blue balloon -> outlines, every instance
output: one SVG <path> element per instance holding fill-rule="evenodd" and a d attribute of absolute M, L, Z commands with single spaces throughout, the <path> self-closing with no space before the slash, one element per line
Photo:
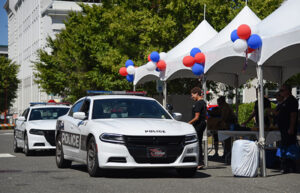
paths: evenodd
<path fill-rule="evenodd" d="M 237 30 L 234 30 L 233 32 L 232 30 L 231 37 L 232 42 L 235 42 L 238 38 L 239 40 L 239 37 L 237 33 Z"/>
<path fill-rule="evenodd" d="M 198 53 L 201 53 L 201 50 L 198 48 L 193 48 L 190 52 L 190 54 L 192 57 L 196 57 L 194 56 Z"/>
<path fill-rule="evenodd" d="M 157 67 L 155 70 L 158 72 L 160 72 L 159 68 Z"/>
<path fill-rule="evenodd" d="M 134 78 L 134 75 L 127 75 L 126 78 L 128 82 L 133 82 Z"/>
<path fill-rule="evenodd" d="M 262 47 L 262 40 L 259 35 L 255 34 L 252 34 L 247 41 L 249 47 L 253 49 L 256 49 Z"/>
<path fill-rule="evenodd" d="M 196 75 L 200 75 L 204 73 L 204 69 L 203 65 L 199 64 L 200 63 L 195 63 L 192 68 L 192 72 Z"/>
<path fill-rule="evenodd" d="M 159 53 L 155 51 L 153 51 L 150 55 L 150 59 L 154 62 L 158 62 L 160 59 Z"/>
<path fill-rule="evenodd" d="M 134 66 L 134 62 L 133 61 L 129 59 L 129 61 L 128 59 L 125 63 L 125 67 L 127 68 L 129 66 Z"/>

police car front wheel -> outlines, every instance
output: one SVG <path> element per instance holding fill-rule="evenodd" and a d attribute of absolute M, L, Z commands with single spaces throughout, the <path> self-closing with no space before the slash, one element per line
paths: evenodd
<path fill-rule="evenodd" d="M 87 148 L 87 169 L 90 176 L 93 177 L 100 176 L 102 171 L 101 170 L 99 167 L 98 156 L 97 148 L 96 143 L 94 137 L 91 137 L 89 140 Z"/>
<path fill-rule="evenodd" d="M 64 154 L 62 144 L 61 135 L 60 133 L 57 137 L 56 144 L 56 163 L 58 168 L 70 168 L 72 163 L 72 161 L 64 159 Z"/>
<path fill-rule="evenodd" d="M 25 132 L 24 146 L 23 150 L 26 156 L 30 156 L 33 155 L 33 151 L 31 150 L 29 150 L 28 137 L 26 133 Z"/>
<path fill-rule="evenodd" d="M 18 147 L 17 140 L 15 135 L 14 133 L 14 138 L 13 149 L 15 153 L 21 152 L 21 148 Z"/>

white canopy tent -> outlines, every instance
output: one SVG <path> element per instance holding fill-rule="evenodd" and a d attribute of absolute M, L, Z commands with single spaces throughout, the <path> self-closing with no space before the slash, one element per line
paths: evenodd
<path fill-rule="evenodd" d="M 190 55 L 191 48 L 192 49 L 196 47 L 198 48 L 200 47 L 207 42 L 217 35 L 217 31 L 205 20 L 203 20 L 198 26 L 188 37 L 175 47 L 167 53 L 166 62 L 167 64 L 165 80 L 169 80 L 177 78 L 197 78 L 197 76 L 196 76 L 192 73 L 191 68 L 185 67 L 182 62 L 183 58 L 188 55 Z"/>
<path fill-rule="evenodd" d="M 271 14 L 255 27 L 255 31 L 260 35 L 263 41 L 263 45 L 261 49 L 260 56 L 257 61 L 258 65 L 262 65 L 264 70 L 264 79 L 276 82 L 281 84 L 293 75 L 300 72 L 300 19 L 300 0 L 287 0 L 275 11 Z"/>
<path fill-rule="evenodd" d="M 261 22 L 261 21 L 248 6 L 245 6 L 235 18 L 221 31 L 220 31 L 218 35 L 201 47 L 201 49 L 206 56 L 206 61 L 205 68 L 204 72 L 205 76 L 208 80 L 212 80 L 224 83 L 234 87 L 238 87 L 243 84 L 248 80 L 256 76 L 256 71 L 254 62 L 248 60 L 248 66 L 243 73 L 243 69 L 245 62 L 245 53 L 238 53 L 233 50 L 233 44 L 230 38 L 231 32 L 236 29 L 242 24 L 248 24 L 251 28 Z"/>
<path fill-rule="evenodd" d="M 149 71 L 146 69 L 146 65 L 137 68 L 136 71 L 134 80 L 133 84 L 136 85 L 144 83 L 148 81 L 160 79 L 163 81 L 167 80 L 170 75 L 179 70 L 184 69 L 188 69 L 187 71 L 183 72 L 183 75 L 187 74 L 193 76 L 193 75 L 189 68 L 186 68 L 182 63 L 182 58 L 188 54 L 191 49 L 195 47 L 199 47 L 209 40 L 214 37 L 217 33 L 209 23 L 205 20 L 203 20 L 190 35 L 185 38 L 182 42 L 168 52 L 167 53 L 165 63 L 166 61 L 167 65 L 165 72 Z"/>

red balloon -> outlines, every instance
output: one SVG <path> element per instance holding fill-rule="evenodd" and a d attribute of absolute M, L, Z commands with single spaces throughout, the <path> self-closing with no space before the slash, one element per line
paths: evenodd
<path fill-rule="evenodd" d="M 248 48 L 247 52 L 250 53 L 251 53 L 256 50 L 254 49 L 253 49 L 249 47 Z"/>
<path fill-rule="evenodd" d="M 157 63 L 157 68 L 162 71 L 166 69 L 166 64 L 164 60 L 159 60 Z"/>
<path fill-rule="evenodd" d="M 150 55 L 152 54 L 150 54 L 149 53 L 148 58 L 149 63 L 151 60 Z"/>
<path fill-rule="evenodd" d="M 250 37 L 251 33 L 251 29 L 248 25 L 244 24 L 240 25 L 237 29 L 237 34 L 241 40 L 242 39 L 246 40 Z"/>
<path fill-rule="evenodd" d="M 127 76 L 128 75 L 127 70 L 127 68 L 125 67 L 121 67 L 119 71 L 119 74 L 122 76 Z"/>
<path fill-rule="evenodd" d="M 195 62 L 197 63 L 204 64 L 205 62 L 205 55 L 202 53 L 197 53 L 195 56 Z"/>
<path fill-rule="evenodd" d="M 183 58 L 183 62 L 184 66 L 188 67 L 192 67 L 193 66 L 195 62 L 195 58 L 191 56 L 186 56 Z"/>

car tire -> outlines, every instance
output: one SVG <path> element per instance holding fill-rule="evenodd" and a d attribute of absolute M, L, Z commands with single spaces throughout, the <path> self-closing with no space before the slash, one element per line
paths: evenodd
<path fill-rule="evenodd" d="M 178 168 L 176 169 L 178 174 L 182 177 L 191 177 L 195 176 L 197 169 L 198 168 Z"/>
<path fill-rule="evenodd" d="M 31 150 L 29 150 L 28 139 L 28 137 L 26 133 L 25 132 L 24 141 L 24 146 L 23 150 L 26 156 L 30 156 L 33 155 L 33 151 Z"/>
<path fill-rule="evenodd" d="M 62 143 L 61 136 L 61 135 L 60 133 L 57 137 L 56 142 L 56 147 L 55 154 L 56 164 L 58 168 L 70 168 L 72 164 L 72 162 L 73 161 L 64 159 L 64 155 Z"/>
<path fill-rule="evenodd" d="M 15 153 L 21 152 L 22 149 L 18 147 L 17 140 L 14 132 L 14 138 L 13 145 L 13 149 Z"/>
<path fill-rule="evenodd" d="M 101 175 L 102 174 L 102 170 L 99 168 L 98 155 L 96 143 L 94 137 L 91 137 L 88 142 L 87 149 L 87 168 L 88 172 L 91 177 L 97 177 Z"/>

